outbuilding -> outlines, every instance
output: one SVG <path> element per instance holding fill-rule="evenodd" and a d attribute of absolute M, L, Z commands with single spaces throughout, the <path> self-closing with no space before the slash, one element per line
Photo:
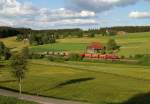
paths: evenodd
<path fill-rule="evenodd" d="M 103 50 L 104 46 L 99 42 L 93 42 L 91 43 L 87 46 L 86 51 L 88 53 L 99 53 Z"/>

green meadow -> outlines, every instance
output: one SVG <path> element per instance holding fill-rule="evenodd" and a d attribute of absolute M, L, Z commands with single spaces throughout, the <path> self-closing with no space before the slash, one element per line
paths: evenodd
<path fill-rule="evenodd" d="M 87 62 L 70 62 L 72 61 L 57 63 L 59 62 L 51 62 L 45 58 L 40 60 L 29 60 L 27 68 L 29 69 L 26 74 L 26 78 L 23 81 L 23 92 L 25 93 L 38 95 L 57 98 L 62 99 L 82 101 L 89 102 L 95 104 L 101 104 L 120 103 L 125 101 L 131 98 L 136 95 L 150 92 L 150 66 L 145 66 L 126 64 L 97 63 Z M 55 51 L 65 51 L 83 53 L 87 45 L 92 42 L 100 42 L 104 44 L 104 46 L 110 37 L 98 36 L 94 38 L 73 38 L 57 39 L 57 43 L 38 46 L 29 46 L 30 51 L 36 52 Z M 119 45 L 121 45 L 121 49 L 118 54 L 126 56 L 134 55 L 139 54 L 150 54 L 150 32 L 145 33 L 141 33 L 129 34 L 125 36 L 116 36 L 110 38 L 115 38 Z M 6 88 L 12 90 L 18 90 L 18 84 L 14 77 L 12 77 L 10 63 L 9 61 L 1 62 L 0 60 L 0 64 L 5 64 L 0 67 L 0 88 Z M 20 41 L 16 41 L 15 37 L 9 37 L 11 38 L 0 39 L 2 41 L 13 51 L 17 51 L 28 45 Z"/>
<path fill-rule="evenodd" d="M 54 44 L 50 44 L 38 46 L 30 46 L 30 50 L 33 52 L 37 52 L 54 51 L 66 51 L 80 53 L 84 53 L 86 49 L 86 46 L 92 42 L 99 42 L 103 44 L 104 45 L 106 44 L 110 37 L 104 36 L 98 36 L 94 38 L 72 38 L 58 39 L 56 43 Z M 110 38 L 114 38 L 121 47 L 121 49 L 118 54 L 121 55 L 127 56 L 127 57 L 131 55 L 141 54 L 145 54 L 150 53 L 150 46 L 149 48 L 150 40 L 150 32 L 147 32 L 143 33 L 131 33 L 124 36 L 115 36 Z M 12 37 L 10 38 L 0 39 L 0 41 L 2 41 L 9 47 L 13 49 L 13 51 L 15 51 L 20 50 L 22 47 L 27 46 L 28 46 L 27 42 L 25 45 L 23 42 L 18 41 L 17 43 L 16 38 L 17 37 Z"/>
<path fill-rule="evenodd" d="M 91 43 L 92 42 L 100 42 L 104 45 L 106 44 L 110 37 L 96 36 L 98 37 L 92 38 L 71 38 L 59 39 L 58 38 L 57 43 L 49 45 L 34 46 L 30 47 L 31 51 L 36 52 L 42 51 L 40 52 L 49 51 L 61 51 L 63 50 L 71 52 L 84 53 L 87 45 Z M 150 40 L 150 32 L 145 32 L 147 33 L 136 33 L 128 34 L 125 36 L 115 36 L 110 38 L 114 38 L 121 47 L 121 49 L 119 53 L 117 54 L 127 56 L 139 54 L 145 54 L 150 53 L 150 46 L 149 48 Z"/>
<path fill-rule="evenodd" d="M 68 62 L 62 63 L 50 62 L 46 60 L 30 60 L 28 66 L 28 70 L 26 78 L 23 82 L 23 92 L 31 94 L 33 94 L 51 97 L 63 99 L 73 100 L 84 101 L 96 104 L 107 103 L 114 102 L 112 103 L 117 103 L 125 101 L 133 96 L 137 94 L 146 93 L 150 91 L 150 67 L 148 66 L 129 65 L 117 64 L 92 63 L 84 62 Z M 10 73 L 10 68 L 7 66 L 0 70 L 0 87 L 9 88 L 9 89 L 18 90 L 18 85 L 16 81 L 12 77 Z"/>
<path fill-rule="evenodd" d="M 30 48 L 32 52 L 38 52 L 53 51 L 62 51 L 77 52 L 77 53 L 84 52 L 85 51 L 87 44 L 88 43 L 57 43 L 53 44 L 49 45 L 50 44 L 38 46 L 33 46 Z"/>

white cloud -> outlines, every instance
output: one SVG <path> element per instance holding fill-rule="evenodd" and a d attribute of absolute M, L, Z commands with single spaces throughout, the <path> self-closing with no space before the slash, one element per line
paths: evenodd
<path fill-rule="evenodd" d="M 24 3 L 23 0 L 0 0 L 0 26 L 11 26 L 24 27 L 39 28 L 37 29 L 44 28 L 49 28 L 56 27 L 61 26 L 59 27 L 68 26 L 74 26 L 93 25 L 97 25 L 98 21 L 99 16 L 97 16 L 98 12 L 102 13 L 101 12 L 109 10 L 115 7 L 118 7 L 127 6 L 135 3 L 140 0 L 66 0 L 69 4 L 69 9 L 68 7 L 56 9 L 42 8 L 35 6 L 31 3 Z M 146 12 L 131 12 L 129 15 L 129 17 L 136 18 L 148 18 L 150 17 L 150 13 Z M 150 1 L 150 0 L 146 0 L 146 1 Z"/>
<path fill-rule="evenodd" d="M 93 19 L 61 19 L 57 21 L 49 21 L 51 22 L 45 21 L 47 22 L 43 21 L 36 20 L 24 19 L 20 19 L 22 20 L 18 20 L 18 21 L 13 23 L 13 25 L 17 26 L 18 27 L 31 27 L 35 29 L 39 29 L 43 28 L 47 29 L 45 28 L 53 28 L 58 27 L 62 26 L 60 27 L 76 26 L 82 26 L 93 25 L 97 25 L 97 21 Z"/>
<path fill-rule="evenodd" d="M 133 4 L 134 4 L 138 1 L 140 0 L 66 0 L 68 4 L 68 7 L 74 9 L 82 10 L 86 10 L 98 12 L 102 12 L 108 10 L 109 10 L 115 7 L 126 6 Z"/>
<path fill-rule="evenodd" d="M 129 17 L 132 18 L 150 18 L 150 12 L 143 12 L 135 11 L 130 13 L 129 12 Z"/>
<path fill-rule="evenodd" d="M 55 22 L 56 24 L 63 25 L 83 25 L 92 24 L 96 24 L 96 20 L 92 19 L 67 19 L 65 20 L 61 20 L 61 22 L 57 21 L 59 22 Z"/>
<path fill-rule="evenodd" d="M 26 5 L 17 1 L 18 0 L 0 0 L 0 14 L 4 16 L 12 16 L 25 15 L 32 14 L 36 12 L 36 8 L 35 8 L 31 5 Z"/>
<path fill-rule="evenodd" d="M 85 18 L 92 17 L 96 16 L 95 12 L 89 11 L 82 11 L 78 12 L 70 10 L 68 10 L 64 8 L 57 9 L 55 10 L 51 10 L 46 8 L 42 8 L 40 11 L 41 16 L 50 16 L 50 18 L 62 18 L 60 19 L 65 18 Z"/>
<path fill-rule="evenodd" d="M 69 10 L 63 9 L 65 8 L 61 8 L 56 10 L 42 9 L 40 15 L 35 17 L 36 18 L 30 19 L 25 19 L 21 22 L 23 23 L 34 24 L 38 25 L 43 26 L 43 25 L 48 27 L 49 26 L 66 26 L 68 25 L 77 26 L 81 25 L 94 24 L 92 25 L 96 24 L 96 20 L 92 17 L 95 17 L 95 13 L 94 12 L 86 11 L 76 12 Z"/>
<path fill-rule="evenodd" d="M 90 17 L 95 16 L 95 12 L 83 11 L 81 11 L 80 16 L 85 17 L 92 16 Z"/>
<path fill-rule="evenodd" d="M 32 16 L 32 18 L 21 17 L 21 19 L 15 19 L 13 23 L 13 25 L 19 27 L 19 26 L 23 27 L 27 27 L 38 28 L 38 29 L 43 28 L 48 28 L 60 26 L 74 26 L 89 25 L 93 25 L 97 24 L 95 18 L 93 18 L 97 15 L 93 12 L 89 11 L 83 11 L 77 12 L 70 10 L 68 10 L 64 8 L 57 9 L 55 10 L 51 10 L 46 8 L 42 8 L 38 11 L 39 13 L 39 15 Z M 16 21 L 18 22 L 15 22 Z"/>
<path fill-rule="evenodd" d="M 0 21 L 0 25 L 15 26 L 20 27 L 18 26 L 25 27 L 36 27 L 38 24 L 41 28 L 47 26 L 68 25 L 79 25 L 88 24 L 92 24 L 96 23 L 96 20 L 93 18 L 96 16 L 95 12 L 84 10 L 86 11 L 82 10 L 77 12 L 78 11 L 74 11 L 67 9 L 63 8 L 52 10 L 48 8 L 38 8 L 34 6 L 31 4 L 26 4 L 22 2 L 19 2 L 19 0 L 0 0 L 0 18 L 2 18 Z M 3 18 L 8 18 L 7 21 Z"/>
<path fill-rule="evenodd" d="M 6 19 L 0 18 L 0 26 L 13 26 L 13 21 Z"/>

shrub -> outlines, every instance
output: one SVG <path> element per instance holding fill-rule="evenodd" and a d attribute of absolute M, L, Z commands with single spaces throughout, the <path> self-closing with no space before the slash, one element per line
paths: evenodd
<path fill-rule="evenodd" d="M 114 39 L 109 39 L 109 40 L 106 45 L 106 48 L 109 53 L 111 53 L 116 50 L 120 51 L 118 50 L 120 50 L 120 46 L 118 45 Z"/>
<path fill-rule="evenodd" d="M 34 46 L 39 45 L 40 45 L 52 43 L 55 43 L 56 41 L 55 35 L 47 33 L 42 33 L 38 34 L 31 34 L 29 38 L 29 41 L 31 45 L 36 45 Z"/>
<path fill-rule="evenodd" d="M 11 57 L 11 53 L 9 48 L 7 48 L 3 42 L 0 42 L 0 59 L 10 60 L 8 59 Z"/>
<path fill-rule="evenodd" d="M 32 59 L 41 59 L 45 57 L 43 55 L 35 54 L 31 54 L 30 57 Z"/>
<path fill-rule="evenodd" d="M 16 40 L 18 41 L 22 41 L 24 38 L 25 37 L 21 34 L 18 34 Z"/>
<path fill-rule="evenodd" d="M 122 54 L 121 59 L 125 59 L 125 56 L 123 55 Z"/>
<path fill-rule="evenodd" d="M 24 47 L 22 50 L 22 56 L 26 59 L 28 59 L 30 54 L 29 51 L 28 47 Z"/>
<path fill-rule="evenodd" d="M 47 57 L 49 61 L 51 61 L 62 62 L 67 61 L 67 59 L 61 56 L 49 56 Z"/>
<path fill-rule="evenodd" d="M 150 65 L 150 54 L 145 54 L 147 55 L 143 55 L 139 60 L 139 64 L 144 65 Z"/>
<path fill-rule="evenodd" d="M 79 61 L 83 60 L 83 57 L 82 57 L 78 54 L 73 53 L 69 55 L 69 60 L 72 61 Z"/>
<path fill-rule="evenodd" d="M 129 57 L 129 59 L 133 59 L 134 58 L 131 54 Z"/>
<path fill-rule="evenodd" d="M 139 54 L 138 54 L 134 56 L 135 59 L 139 59 L 143 57 L 145 55 Z"/>
<path fill-rule="evenodd" d="M 95 37 L 95 33 L 92 33 L 87 36 L 92 38 Z"/>

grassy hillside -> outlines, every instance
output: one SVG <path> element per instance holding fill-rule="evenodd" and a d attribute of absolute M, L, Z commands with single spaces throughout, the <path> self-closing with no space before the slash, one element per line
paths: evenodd
<path fill-rule="evenodd" d="M 27 93 L 45 96 L 73 100 L 85 101 L 95 103 L 104 102 L 108 103 L 113 102 L 113 103 L 117 102 L 122 102 L 127 100 L 136 95 L 136 94 L 147 93 L 150 91 L 150 66 L 146 66 L 115 64 L 96 63 L 84 62 L 66 62 L 62 63 L 50 62 L 46 60 L 29 60 L 28 69 L 26 78 L 23 82 L 23 91 Z M 150 32 L 145 33 L 141 33 L 129 34 L 125 36 L 116 36 L 111 38 L 115 38 L 118 43 L 122 46 L 119 54 L 127 56 L 132 55 L 139 54 L 143 54 L 150 53 L 150 46 L 149 48 L 150 40 Z M 56 44 L 50 44 L 39 46 L 29 46 L 32 51 L 44 51 L 55 50 L 53 51 L 61 50 L 65 50 L 73 52 L 84 52 L 87 45 L 92 42 L 98 41 L 104 44 L 107 42 L 110 37 L 97 37 L 93 38 L 73 38 L 59 39 Z M 16 81 L 10 73 L 11 70 L 8 62 L 5 66 L 0 67 L 0 87 L 8 88 L 10 89 L 17 90 L 18 86 Z M 23 46 L 29 45 L 22 42 L 17 42 L 14 36 L 10 38 L 0 39 L 0 41 L 3 41 L 8 47 L 12 48 L 12 51 L 20 50 Z"/>
<path fill-rule="evenodd" d="M 0 104 L 38 104 L 36 103 L 31 102 L 20 100 L 19 100 L 15 98 L 8 97 L 0 96 Z"/>
<path fill-rule="evenodd" d="M 86 48 L 87 44 L 85 43 L 54 43 L 56 44 L 51 44 L 50 46 L 50 44 L 38 46 L 33 46 L 31 47 L 31 51 L 35 52 L 39 52 L 52 51 L 64 51 L 65 50 L 71 52 L 84 52 Z"/>
<path fill-rule="evenodd" d="M 66 50 L 72 52 L 77 52 L 81 53 L 85 52 L 86 47 L 89 43 L 94 42 L 100 42 L 104 44 L 108 41 L 110 37 L 106 37 L 98 36 L 99 37 L 91 38 L 72 38 L 58 39 L 56 44 L 50 44 L 38 46 L 32 46 L 30 47 L 31 51 L 37 52 L 42 51 L 40 52 L 47 51 L 57 51 Z M 116 36 L 111 38 L 117 39 L 116 40 L 121 47 L 121 51 L 119 53 L 120 55 L 131 56 L 129 55 L 141 54 L 145 54 L 150 53 L 150 46 L 149 48 L 150 40 L 150 32 L 147 32 L 143 33 L 132 33 L 125 36 Z M 0 41 L 3 41 L 8 47 L 13 48 L 13 51 L 19 50 L 23 47 L 29 45 L 22 42 L 18 42 L 16 41 L 16 37 L 9 37 L 11 38 L 0 39 Z"/>
<path fill-rule="evenodd" d="M 24 41 L 16 41 L 16 37 L 11 37 L 7 38 L 0 38 L 0 41 L 4 42 L 4 44 L 8 47 L 12 49 L 12 51 L 17 51 L 21 49 L 22 49 L 22 47 L 28 46 L 28 44 L 23 42 Z"/>
<path fill-rule="evenodd" d="M 125 36 L 116 36 L 111 38 L 117 39 L 116 40 L 121 47 L 121 51 L 119 53 L 120 55 L 131 56 L 129 55 L 141 54 L 145 54 L 150 53 L 150 46 L 149 48 L 150 40 L 150 32 L 145 32 L 147 33 L 135 33 L 129 34 Z M 43 51 L 48 51 L 55 50 L 53 51 L 61 50 L 65 50 L 73 52 L 78 52 L 82 53 L 86 51 L 85 50 L 87 45 L 88 44 L 92 42 L 100 42 L 104 44 L 108 41 L 110 37 L 105 37 L 99 36 L 101 37 L 89 38 L 69 38 L 61 39 L 57 40 L 57 42 L 58 43 L 49 45 L 35 46 L 31 47 L 31 50 L 35 52 Z"/>
<path fill-rule="evenodd" d="M 42 60 L 31 60 L 28 66 L 29 70 L 25 80 L 23 82 L 23 91 L 28 93 L 41 95 L 72 100 L 75 100 L 86 101 L 94 103 L 103 102 L 120 102 L 124 101 L 137 94 L 149 92 L 150 90 L 150 71 L 148 66 L 126 65 L 114 64 L 84 63 L 78 62 L 56 63 L 51 62 Z M 10 71 L 7 66 L 0 70 L 0 86 L 2 87 L 6 87 L 8 88 L 17 90 L 18 86 L 17 87 L 17 82 L 11 76 Z"/>

